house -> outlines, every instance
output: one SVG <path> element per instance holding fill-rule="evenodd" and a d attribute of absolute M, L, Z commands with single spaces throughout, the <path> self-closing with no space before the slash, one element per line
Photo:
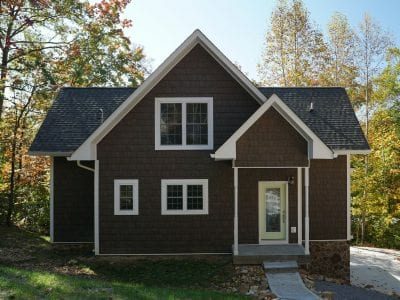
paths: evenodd
<path fill-rule="evenodd" d="M 350 154 L 368 154 L 369 148 L 344 88 L 291 88 L 257 87 L 228 60 L 200 31 L 196 30 L 137 88 L 62 88 L 30 148 L 30 155 L 51 156 L 51 242 L 56 243 L 93 243 L 95 255 L 148 255 L 233 254 L 234 263 L 258 263 L 265 259 L 278 259 L 290 256 L 299 259 L 308 259 L 313 270 L 332 276 L 347 277 L 349 273 L 349 247 L 351 221 L 350 202 Z"/>

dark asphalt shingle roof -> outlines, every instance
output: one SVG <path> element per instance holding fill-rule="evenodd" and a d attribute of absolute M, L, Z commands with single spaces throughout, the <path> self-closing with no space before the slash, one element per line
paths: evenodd
<path fill-rule="evenodd" d="M 133 92 L 135 88 L 62 88 L 50 109 L 31 146 L 30 152 L 52 153 L 56 152 L 62 155 L 68 155 L 78 148 L 96 129 L 101 123 L 101 108 L 104 120 Z M 333 149 L 365 150 L 369 148 L 344 88 L 258 88 L 267 98 L 276 93 L 326 145 Z M 310 114 L 309 107 L 311 100 L 314 104 L 314 111 Z"/>
<path fill-rule="evenodd" d="M 336 87 L 306 88 L 297 88 L 260 88 L 260 91 L 268 98 L 274 93 L 285 102 L 310 129 L 329 147 L 336 150 L 368 150 L 369 147 L 349 99 L 347 94 L 344 88 Z M 309 109 L 312 100 L 314 109 L 310 114 Z"/>
<path fill-rule="evenodd" d="M 103 119 L 105 120 L 129 95 L 133 93 L 134 88 L 62 88 L 55 100 L 37 134 L 30 148 L 30 152 L 57 152 L 61 154 L 66 153 L 71 153 L 77 149 L 98 127 L 101 123 L 101 108 L 103 111 Z"/>

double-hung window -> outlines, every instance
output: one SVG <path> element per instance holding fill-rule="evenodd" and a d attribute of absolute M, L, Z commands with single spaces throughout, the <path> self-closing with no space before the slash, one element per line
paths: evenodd
<path fill-rule="evenodd" d="M 213 149 L 213 99 L 209 97 L 193 97 L 189 98 L 155 98 L 155 150 L 198 150 Z"/>
<path fill-rule="evenodd" d="M 166 215 L 189 214 L 208 214 L 208 179 L 186 179 L 182 180 L 161 180 L 161 200 L 162 214 Z"/>
<path fill-rule="evenodd" d="M 139 195 L 138 188 L 138 180 L 130 179 L 118 179 L 114 181 L 114 215 L 138 215 L 138 199 Z"/>

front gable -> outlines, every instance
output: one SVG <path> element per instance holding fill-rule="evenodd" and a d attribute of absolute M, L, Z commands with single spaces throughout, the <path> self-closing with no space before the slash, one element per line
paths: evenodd
<path fill-rule="evenodd" d="M 199 45 L 253 98 L 260 104 L 264 103 L 266 98 L 240 70 L 214 45 L 211 42 L 201 31 L 196 30 L 145 80 L 143 84 L 138 87 L 132 95 L 125 100 L 102 125 L 101 124 L 80 147 L 71 155 L 70 160 L 92 160 L 97 159 L 97 151 L 96 146 L 144 97 L 152 91 L 154 87 L 162 81 L 167 75 L 172 70 L 193 50 Z M 194 81 L 203 81 L 207 76 L 195 79 Z M 190 72 L 186 76 L 191 77 Z M 173 86 L 167 88 L 173 89 Z"/>
<path fill-rule="evenodd" d="M 236 154 L 235 167 L 293 167 L 308 166 L 308 143 L 278 112 L 272 107 L 263 114 L 238 140 L 236 144 Z"/>

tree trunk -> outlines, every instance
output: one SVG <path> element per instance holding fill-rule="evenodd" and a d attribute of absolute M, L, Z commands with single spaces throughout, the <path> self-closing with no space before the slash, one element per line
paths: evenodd
<path fill-rule="evenodd" d="M 16 151 L 18 124 L 16 124 L 14 129 L 12 145 L 11 154 L 11 167 L 9 183 L 9 187 L 8 208 L 6 222 L 7 226 L 11 226 L 12 222 L 12 216 L 14 211 L 15 185 L 15 175 L 16 155 Z"/>

